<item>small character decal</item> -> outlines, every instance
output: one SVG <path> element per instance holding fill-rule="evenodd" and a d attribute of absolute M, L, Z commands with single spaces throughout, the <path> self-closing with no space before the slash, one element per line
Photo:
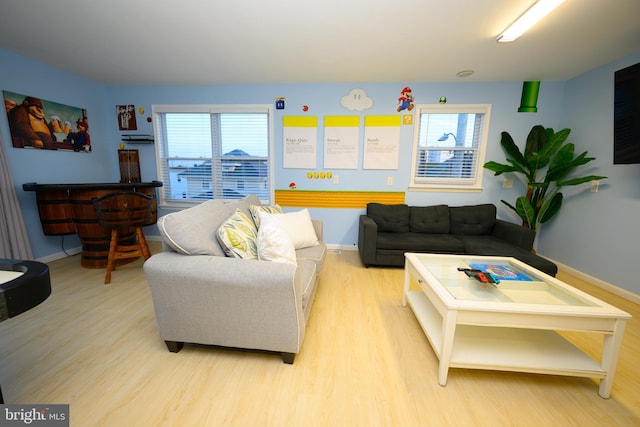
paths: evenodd
<path fill-rule="evenodd" d="M 77 132 L 70 132 L 67 136 L 66 141 L 72 144 L 73 148 L 73 151 L 84 151 L 88 152 L 91 151 L 91 145 L 90 136 L 88 132 L 88 128 L 89 126 L 87 120 L 83 118 L 79 118 L 76 123 L 77 128 Z"/>
<path fill-rule="evenodd" d="M 411 88 L 406 87 L 401 91 L 401 95 L 398 99 L 397 113 L 403 110 L 411 111 L 414 107 L 414 99 Z"/>

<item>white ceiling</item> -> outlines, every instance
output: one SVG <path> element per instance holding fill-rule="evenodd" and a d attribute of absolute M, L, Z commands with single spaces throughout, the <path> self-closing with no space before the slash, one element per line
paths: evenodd
<path fill-rule="evenodd" d="M 495 42 L 497 35 L 536 1 L 532 0 L 222 0 L 109 0 L 101 1 L 57 0 L 0 0 L 0 47 L 100 83 L 119 85 L 317 83 L 408 82 L 441 82 L 457 80 L 456 72 L 469 69 L 476 72 L 464 81 L 565 80 L 634 52 L 640 49 L 640 0 L 567 0 L 549 16 L 518 40 L 507 45 Z"/>

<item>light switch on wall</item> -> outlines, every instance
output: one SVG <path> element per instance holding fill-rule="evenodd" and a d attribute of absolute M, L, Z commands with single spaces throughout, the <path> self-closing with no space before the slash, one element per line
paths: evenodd
<path fill-rule="evenodd" d="M 388 176 L 387 179 L 387 185 L 392 186 L 393 184 L 393 176 Z"/>

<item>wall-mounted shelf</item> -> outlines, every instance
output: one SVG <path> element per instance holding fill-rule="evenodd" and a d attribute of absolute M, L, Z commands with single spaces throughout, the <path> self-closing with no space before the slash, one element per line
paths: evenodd
<path fill-rule="evenodd" d="M 154 139 L 153 135 L 143 134 L 123 134 L 121 139 L 123 143 L 128 144 L 154 144 Z"/>

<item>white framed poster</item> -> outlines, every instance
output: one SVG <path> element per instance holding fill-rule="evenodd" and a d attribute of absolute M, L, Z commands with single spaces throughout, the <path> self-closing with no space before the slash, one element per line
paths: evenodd
<path fill-rule="evenodd" d="M 364 150 L 363 169 L 398 169 L 398 163 L 400 140 L 400 136 L 401 116 L 365 116 Z"/>
<path fill-rule="evenodd" d="M 295 168 L 316 169 L 317 147 L 317 128 L 318 118 L 315 116 L 283 116 L 283 168 Z"/>
<path fill-rule="evenodd" d="M 324 119 L 324 169 L 358 169 L 358 149 L 360 133 L 360 116 L 326 116 Z"/>

